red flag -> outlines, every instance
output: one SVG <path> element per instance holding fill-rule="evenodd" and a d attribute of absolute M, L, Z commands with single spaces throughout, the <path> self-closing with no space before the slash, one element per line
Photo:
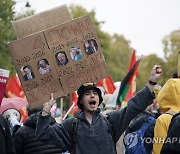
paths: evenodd
<path fill-rule="evenodd" d="M 131 81 L 129 81 L 129 86 L 130 86 L 124 100 L 125 101 L 127 102 L 130 98 L 136 94 L 136 81 L 137 69 L 136 72 L 135 72 Z M 134 49 L 133 51 L 130 62 L 128 70 L 130 70 L 135 63 L 136 61 L 136 52 Z"/>
<path fill-rule="evenodd" d="M 129 65 L 128 70 L 130 70 L 135 63 L 136 61 L 136 51 L 134 49 L 133 51 Z"/>
<path fill-rule="evenodd" d="M 103 87 L 105 91 L 106 94 L 113 94 L 113 92 L 114 92 L 116 88 L 112 79 L 111 76 L 108 76 L 108 77 L 104 79 L 97 82 L 96 85 L 99 86 Z"/>
<path fill-rule="evenodd" d="M 13 75 L 11 75 L 11 76 L 8 83 L 7 84 L 5 93 L 6 97 L 12 97 L 10 98 L 14 97 L 18 97 L 25 98 L 25 95 L 22 87 L 19 81 L 19 78 L 17 76 Z"/>

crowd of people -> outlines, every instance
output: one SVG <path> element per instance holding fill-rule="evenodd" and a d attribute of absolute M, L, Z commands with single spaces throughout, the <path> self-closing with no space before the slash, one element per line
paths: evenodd
<path fill-rule="evenodd" d="M 74 118 L 67 118 L 61 121 L 57 121 L 51 113 L 51 109 L 56 101 L 51 93 L 50 100 L 40 107 L 36 108 L 27 107 L 28 117 L 24 123 L 19 126 L 17 130 L 12 129 L 12 124 L 9 112 L 5 114 L 0 115 L 0 148 L 2 154 L 37 154 L 35 153 L 44 154 L 61 154 L 65 153 L 80 154 L 128 154 L 141 154 L 163 154 L 168 153 L 166 154 L 176 153 L 176 148 L 172 148 L 173 143 L 165 143 L 169 134 L 169 130 L 172 117 L 174 120 L 174 115 L 179 112 L 179 108 L 180 106 L 178 102 L 180 95 L 180 80 L 173 77 L 168 80 L 158 94 L 155 95 L 154 90 L 155 87 L 162 74 L 162 70 L 160 65 L 154 65 L 150 73 L 149 81 L 147 83 L 144 88 L 139 91 L 127 102 L 127 106 L 123 107 L 119 105 L 116 107 L 106 108 L 106 103 L 112 95 L 106 93 L 103 97 L 101 90 L 93 83 L 85 83 L 81 85 L 77 91 L 78 96 L 77 105 L 80 108 Z M 139 136 L 133 135 L 136 133 L 142 135 L 142 141 L 139 145 L 139 140 L 134 140 Z M 174 137 L 176 136 L 176 132 L 174 132 Z M 152 142 L 150 140 L 146 141 L 151 138 Z"/>

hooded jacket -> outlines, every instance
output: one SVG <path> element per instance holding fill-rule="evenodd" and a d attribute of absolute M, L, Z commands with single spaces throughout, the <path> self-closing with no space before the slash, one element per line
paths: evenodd
<path fill-rule="evenodd" d="M 163 114 L 157 118 L 154 130 L 154 139 L 155 141 L 153 145 L 153 150 L 154 154 L 160 154 L 161 149 L 164 141 L 166 139 L 169 126 L 170 122 L 171 122 L 172 116 L 171 114 L 167 114 L 167 112 L 171 111 L 172 112 L 179 112 L 180 110 L 180 101 L 179 103 L 180 97 L 180 79 L 170 78 L 165 84 L 159 93 L 157 97 L 157 101 L 160 109 Z"/>
<path fill-rule="evenodd" d="M 98 110 L 94 112 L 92 121 L 91 125 L 86 119 L 83 110 L 77 117 L 78 121 L 79 121 L 76 133 L 76 154 L 116 154 L 115 148 L 115 144 L 108 126 L 107 123 L 101 115 L 100 117 L 100 111 Z M 154 96 L 151 92 L 147 86 L 140 91 L 132 98 L 128 102 L 128 106 L 120 110 L 113 111 L 108 114 L 110 119 L 112 120 L 113 128 L 112 130 L 116 141 L 117 142 L 122 134 L 129 124 L 132 119 L 137 115 L 146 109 L 147 106 L 153 102 Z M 38 119 L 36 132 L 38 139 L 39 139 L 45 142 L 50 142 L 60 147 L 65 150 L 71 149 L 73 147 L 73 143 L 72 125 L 73 119 L 68 119 L 64 121 L 60 124 L 51 126 L 49 125 L 50 121 L 50 115 L 44 116 L 40 115 Z"/>
<path fill-rule="evenodd" d="M 37 140 L 36 138 L 36 134 L 35 134 L 37 118 L 38 117 L 37 113 L 35 113 L 28 117 L 28 118 L 25 122 L 23 126 L 20 128 L 18 130 L 15 135 L 14 140 L 15 149 L 17 154 L 60 154 L 62 150 L 54 145 L 46 144 L 42 142 Z M 56 121 L 51 116 L 50 120 L 50 124 L 52 125 L 55 124 Z"/>

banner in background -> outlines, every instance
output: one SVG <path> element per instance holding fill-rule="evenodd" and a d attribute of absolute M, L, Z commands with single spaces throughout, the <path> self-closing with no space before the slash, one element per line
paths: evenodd
<path fill-rule="evenodd" d="M 9 70 L 1 69 L 0 70 L 0 104 L 1 104 L 3 96 L 4 96 L 4 94 L 6 87 L 7 82 L 9 75 Z"/>
<path fill-rule="evenodd" d="M 19 81 L 19 78 L 15 75 L 11 75 L 8 83 L 6 87 L 5 93 L 6 97 L 10 98 L 17 97 L 25 98 L 25 95 L 22 87 Z"/>

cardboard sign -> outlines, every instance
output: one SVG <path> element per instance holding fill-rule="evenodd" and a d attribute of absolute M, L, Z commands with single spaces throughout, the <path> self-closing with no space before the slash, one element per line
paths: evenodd
<path fill-rule="evenodd" d="M 57 7 L 43 12 L 38 14 L 33 15 L 19 20 L 15 21 L 12 22 L 15 33 L 16 33 L 17 39 L 23 38 L 31 34 L 33 34 L 35 33 L 61 24 L 72 20 L 71 14 L 70 13 L 66 5 L 62 5 L 62 6 Z"/>
<path fill-rule="evenodd" d="M 105 60 L 101 50 L 97 35 L 94 28 L 93 23 L 89 15 L 85 16 L 60 25 L 35 34 L 19 40 L 10 43 L 9 47 L 13 61 L 24 90 L 28 101 L 31 106 L 37 106 L 46 102 L 49 101 L 51 93 L 54 93 L 54 97 L 55 99 L 59 97 L 64 96 L 76 90 L 82 84 L 86 82 L 95 82 L 99 80 L 104 78 L 109 75 L 106 66 Z"/>
<path fill-rule="evenodd" d="M 4 94 L 6 87 L 7 82 L 9 75 L 9 71 L 4 69 L 0 69 L 0 106 L 2 101 L 2 100 L 4 96 Z"/>

